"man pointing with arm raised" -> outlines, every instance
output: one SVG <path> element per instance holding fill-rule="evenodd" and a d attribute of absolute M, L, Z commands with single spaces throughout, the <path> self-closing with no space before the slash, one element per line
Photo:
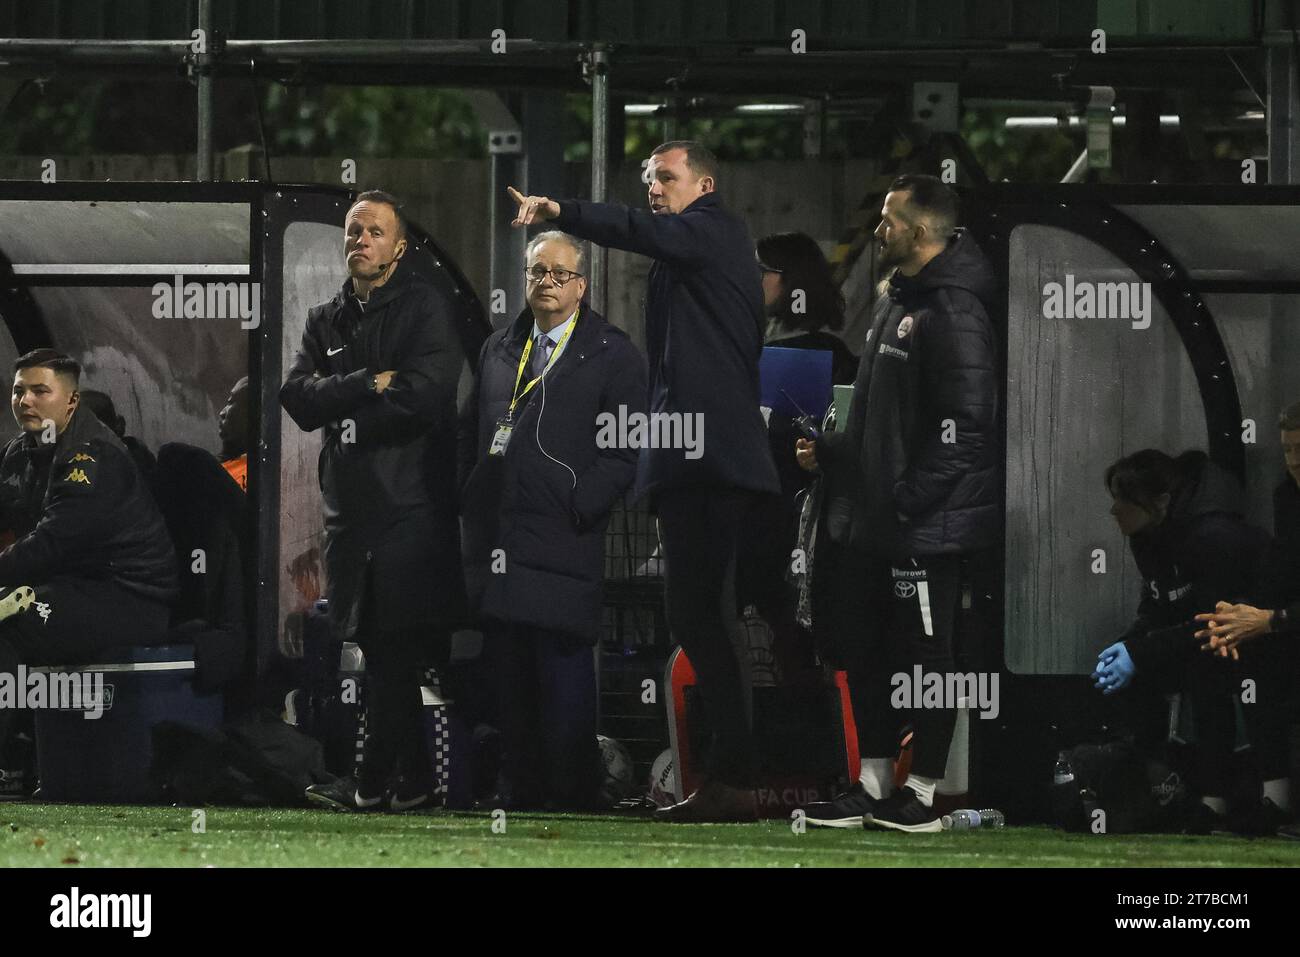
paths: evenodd
<path fill-rule="evenodd" d="M 646 167 L 649 212 L 619 205 L 510 194 L 520 206 L 513 225 L 524 226 L 544 221 L 591 242 L 652 257 L 646 301 L 646 330 L 652 422 L 672 423 L 660 435 L 686 436 L 686 422 L 696 425 L 695 441 L 643 446 L 638 462 L 637 493 L 648 492 L 659 519 L 666 566 L 666 600 L 669 626 L 695 669 L 713 739 L 704 783 L 682 803 L 659 812 L 664 820 L 682 822 L 755 820 L 757 813 L 754 789 L 754 747 L 736 643 L 735 559 L 739 529 L 758 494 L 778 492 L 778 482 L 759 408 L 758 366 L 764 321 L 761 277 L 751 236 L 743 221 L 722 206 L 717 192 L 718 162 L 706 148 L 692 141 L 672 141 L 655 148 Z"/>

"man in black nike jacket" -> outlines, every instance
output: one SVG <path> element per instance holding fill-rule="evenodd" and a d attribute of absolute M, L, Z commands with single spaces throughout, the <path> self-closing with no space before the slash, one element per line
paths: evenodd
<path fill-rule="evenodd" d="M 366 657 L 367 737 L 358 781 L 308 788 L 308 798 L 326 806 L 356 810 L 380 809 L 392 782 L 387 807 L 407 811 L 430 801 L 434 775 L 423 729 L 420 667 L 445 655 L 449 632 L 464 616 L 464 585 L 460 566 L 456 490 L 456 388 L 464 357 L 457 336 L 432 287 L 399 263 L 409 244 L 398 200 L 384 192 L 360 193 L 345 219 L 345 249 L 349 277 L 334 300 L 311 309 L 300 348 L 280 392 L 281 404 L 302 430 L 326 429 L 320 467 L 326 534 L 325 560 L 331 625 L 337 638 L 357 641 Z"/>

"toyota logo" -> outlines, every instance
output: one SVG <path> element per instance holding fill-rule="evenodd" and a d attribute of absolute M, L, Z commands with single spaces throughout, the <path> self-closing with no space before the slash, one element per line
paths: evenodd
<path fill-rule="evenodd" d="M 916 594 L 917 590 L 916 586 L 912 583 L 907 581 L 896 581 L 894 584 L 894 591 L 896 596 L 901 599 L 907 599 L 912 597 Z"/>

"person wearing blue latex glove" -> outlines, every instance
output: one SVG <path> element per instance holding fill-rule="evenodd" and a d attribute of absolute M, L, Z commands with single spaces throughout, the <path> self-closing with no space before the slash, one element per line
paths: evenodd
<path fill-rule="evenodd" d="M 1163 752 L 1168 734 L 1168 708 L 1164 696 L 1177 692 L 1194 719 L 1197 736 L 1187 750 L 1190 789 L 1201 797 L 1198 806 L 1185 825 L 1189 832 L 1206 833 L 1229 826 L 1254 831 L 1254 809 L 1244 808 L 1230 821 L 1227 797 L 1235 788 L 1233 752 L 1238 722 L 1233 703 L 1245 680 L 1258 678 L 1258 665 L 1227 655 L 1200 654 L 1195 615 L 1223 600 L 1251 594 L 1268 549 L 1268 534 L 1244 521 L 1240 482 L 1200 450 L 1173 457 L 1154 449 L 1144 449 L 1118 460 L 1105 471 L 1105 485 L 1112 498 L 1111 513 L 1128 544 L 1141 578 L 1141 594 L 1133 624 L 1100 654 L 1093 676 L 1095 688 L 1117 702 L 1117 723 L 1135 733 L 1139 748 L 1154 757 Z M 1266 706 L 1245 709 L 1246 730 L 1255 746 L 1271 745 L 1277 737 L 1266 725 Z M 1270 747 L 1265 774 L 1270 778 L 1285 776 Z M 1277 807 L 1263 809 L 1276 821 Z"/>
<path fill-rule="evenodd" d="M 1136 667 L 1124 642 L 1118 642 L 1106 648 L 1099 654 L 1097 666 L 1091 676 L 1094 680 L 1094 687 L 1108 695 L 1126 688 L 1136 673 Z"/>

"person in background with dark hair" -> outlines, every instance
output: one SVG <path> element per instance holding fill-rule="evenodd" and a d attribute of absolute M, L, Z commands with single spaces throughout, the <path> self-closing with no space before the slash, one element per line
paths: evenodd
<path fill-rule="evenodd" d="M 765 310 L 769 318 L 764 337 L 764 345 L 830 351 L 832 355 L 832 384 L 851 384 L 857 371 L 857 358 L 836 333 L 844 327 L 844 297 L 834 281 L 831 268 L 816 241 L 805 233 L 791 232 L 766 236 L 759 240 L 756 247 L 762 278 Z M 790 456 L 782 454 L 778 458 L 778 463 Z"/>
<path fill-rule="evenodd" d="M 808 822 L 833 827 L 874 826 L 914 833 L 941 830 L 933 798 L 945 771 L 956 719 L 954 707 L 895 710 L 891 674 L 916 669 L 941 676 L 954 671 L 954 634 L 963 592 L 1000 539 L 1002 480 L 997 415 L 999 388 L 995 334 L 989 315 L 996 286 L 992 268 L 974 240 L 957 226 L 957 196 L 935 176 L 905 175 L 891 183 L 876 232 L 879 265 L 893 270 L 872 314 L 845 429 L 796 443 L 796 458 L 804 469 L 825 471 L 827 505 L 818 540 L 813 585 L 815 633 L 846 672 L 862 758 L 859 780 L 841 797 L 804 808 Z M 893 766 L 901 726 L 909 719 L 914 729 L 911 772 L 901 788 L 893 790 Z"/>
<path fill-rule="evenodd" d="M 223 467 L 242 489 L 247 492 L 249 413 L 249 379 L 245 375 L 234 384 L 218 417 L 218 432 L 221 442 L 219 458 Z"/>
<path fill-rule="evenodd" d="M 812 484 L 813 477 L 800 468 L 789 452 L 800 435 L 790 417 L 774 411 L 768 417 L 767 432 L 781 487 L 779 495 L 765 496 L 742 531 L 736 593 L 740 607 L 754 606 L 773 631 L 773 648 L 779 670 L 787 681 L 812 672 L 813 660 L 811 644 L 796 623 L 797 594 L 785 578 L 798 537 L 800 495 Z M 755 245 L 763 280 L 764 307 L 769 318 L 764 337 L 764 346 L 827 351 L 832 355 L 832 384 L 851 384 L 856 372 L 857 358 L 833 331 L 844 327 L 844 300 L 818 243 L 805 233 L 792 232 L 764 236 Z"/>
<path fill-rule="evenodd" d="M 723 207 L 716 190 L 720 167 L 712 153 L 694 141 L 669 141 L 653 150 L 645 171 L 649 212 L 619 205 L 510 194 L 519 204 L 515 226 L 550 220 L 561 230 L 596 243 L 653 257 L 645 308 L 650 381 L 650 411 L 702 421 L 706 431 L 696 449 L 643 447 L 638 462 L 637 493 L 649 493 L 659 520 L 666 568 L 666 610 L 671 630 L 695 669 L 713 739 L 707 779 L 686 801 L 658 811 L 657 818 L 673 822 L 748 821 L 757 819 L 756 756 L 742 670 L 735 590 L 737 548 L 742 528 L 761 494 L 778 492 L 779 486 L 761 415 L 758 367 L 764 321 L 761 281 L 751 236 L 742 219 Z"/>
<path fill-rule="evenodd" d="M 6 445 L 0 458 L 0 527 L 10 529 L 17 539 L 0 553 L 0 673 L 14 676 L 19 665 L 76 664 L 102 648 L 158 641 L 165 636 L 179 583 L 173 544 L 145 480 L 118 436 L 95 416 L 80 408 L 78 362 L 49 348 L 31 351 L 17 360 L 10 404 L 21 434 Z M 0 708 L 0 753 L 8 737 L 14 709 Z"/>
<path fill-rule="evenodd" d="M 125 419 L 117 411 L 111 397 L 103 392 L 86 389 L 81 391 L 81 404 L 92 412 L 97 418 L 120 438 L 143 475 L 150 481 L 156 467 L 156 459 L 152 452 L 139 440 L 126 434 Z"/>
<path fill-rule="evenodd" d="M 325 516 L 327 593 L 331 631 L 339 641 L 356 641 L 365 655 L 367 732 L 359 779 L 307 788 L 306 797 L 316 803 L 339 810 L 413 810 L 433 801 L 434 771 L 423 725 L 422 666 L 448 657 L 450 631 L 465 619 L 456 494 L 456 391 L 464 359 L 459 340 L 436 292 L 414 269 L 400 267 L 409 242 L 397 199 L 385 192 L 361 192 L 346 214 L 343 237 L 348 276 L 335 298 L 310 310 L 302 340 L 279 395 L 282 405 L 301 430 L 325 430 L 319 470 Z"/>
<path fill-rule="evenodd" d="M 1111 512 L 1130 547 L 1143 581 L 1137 617 L 1124 634 L 1100 653 L 1093 677 L 1096 687 L 1108 695 L 1133 687 L 1127 718 L 1145 750 L 1157 750 L 1167 729 L 1164 695 L 1181 691 L 1190 702 L 1196 730 L 1192 786 L 1202 797 L 1186 830 L 1202 834 L 1229 827 L 1227 812 L 1236 725 L 1234 701 L 1251 669 L 1235 653 L 1212 657 L 1198 653 L 1194 613 L 1219 599 L 1243 597 L 1253 589 L 1267 546 L 1267 534 L 1245 523 L 1240 506 L 1241 490 L 1237 480 L 1199 451 L 1186 452 L 1175 459 L 1158 450 L 1145 449 L 1119 460 L 1106 469 L 1105 484 L 1113 499 Z M 1287 777 L 1285 744 L 1258 737 L 1267 702 L 1243 709 L 1257 748 L 1263 776 L 1267 781 Z M 1235 829 L 1271 835 L 1287 818 L 1271 797 L 1230 822 Z"/>

